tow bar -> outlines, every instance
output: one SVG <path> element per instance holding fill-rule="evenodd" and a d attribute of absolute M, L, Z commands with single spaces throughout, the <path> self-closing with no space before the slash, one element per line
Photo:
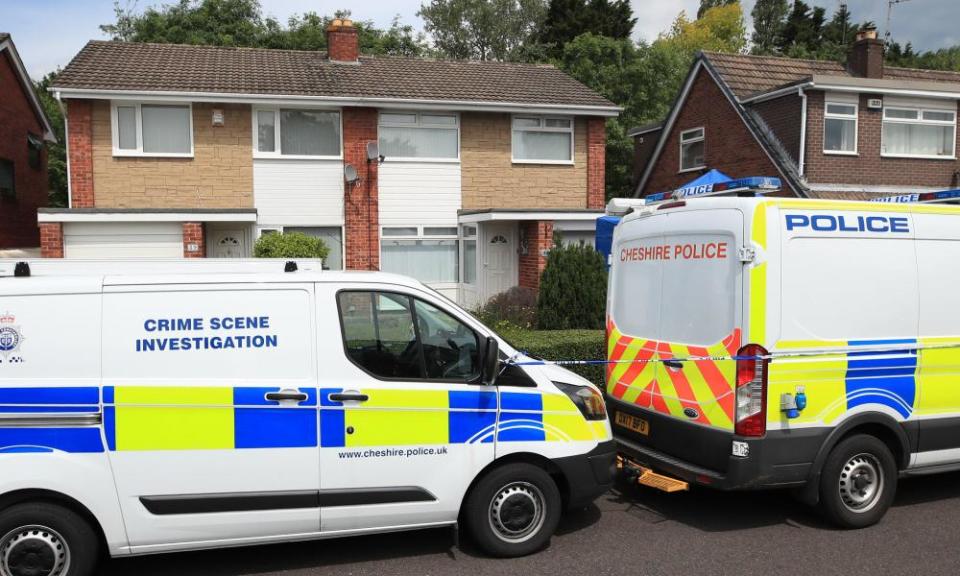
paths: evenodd
<path fill-rule="evenodd" d="M 656 473 L 651 469 L 641 465 L 621 455 L 617 455 L 617 466 L 628 478 L 632 482 L 669 493 L 689 490 L 689 484 L 682 480 Z"/>

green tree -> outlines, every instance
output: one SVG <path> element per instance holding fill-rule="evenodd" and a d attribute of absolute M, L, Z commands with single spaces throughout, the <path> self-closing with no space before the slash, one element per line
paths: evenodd
<path fill-rule="evenodd" d="M 42 106 L 51 124 L 57 143 L 47 143 L 48 195 L 48 205 L 54 207 L 66 207 L 68 203 L 66 155 L 66 140 L 64 126 L 64 119 L 60 105 L 48 90 L 50 86 L 55 80 L 59 71 L 49 73 L 38 82 L 33 83 Z"/>
<path fill-rule="evenodd" d="M 564 46 L 578 36 L 587 33 L 614 38 L 628 38 L 632 33 L 636 20 L 633 16 L 632 8 L 627 0 L 616 0 L 612 2 L 608 0 L 550 0 L 545 19 L 539 38 L 551 57 L 559 58 L 563 52 Z"/>
<path fill-rule="evenodd" d="M 788 0 L 757 0 L 751 13 L 754 27 L 751 39 L 753 44 L 752 53 L 762 55 L 775 53 L 782 42 L 782 37 L 786 16 L 789 11 Z"/>
<path fill-rule="evenodd" d="M 557 245 L 549 251 L 545 268 L 541 276 L 537 308 L 538 330 L 603 328 L 606 297 L 607 270 L 603 257 L 590 245 L 569 244 Z"/>
<path fill-rule="evenodd" d="M 787 18 L 783 29 L 783 33 L 779 47 L 782 54 L 807 56 L 816 52 L 821 46 L 825 17 L 825 9 L 821 7 L 810 8 L 803 0 L 795 0 L 793 8 Z"/>
<path fill-rule="evenodd" d="M 701 18 L 706 12 L 712 8 L 728 5 L 737 2 L 737 0 L 700 0 L 700 4 L 697 13 L 697 19 Z"/>
<path fill-rule="evenodd" d="M 746 48 L 746 33 L 742 11 L 738 2 L 708 9 L 700 18 L 691 21 L 682 10 L 668 32 L 661 34 L 653 46 L 677 52 L 691 59 L 701 50 L 740 53 Z"/>
<path fill-rule="evenodd" d="M 535 60 L 543 57 L 543 51 L 536 41 L 536 35 L 543 23 L 546 13 L 546 0 L 430 0 L 429 3 L 422 4 L 418 14 L 425 22 L 425 29 L 433 38 L 433 46 L 442 56 L 458 59 L 513 61 Z"/>
<path fill-rule="evenodd" d="M 262 235 L 254 244 L 254 256 L 258 258 L 326 258 L 330 252 L 323 240 L 298 232 L 283 234 L 277 233 Z"/>

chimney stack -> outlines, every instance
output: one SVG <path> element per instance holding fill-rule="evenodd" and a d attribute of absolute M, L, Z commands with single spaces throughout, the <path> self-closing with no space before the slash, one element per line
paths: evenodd
<path fill-rule="evenodd" d="M 856 38 L 849 51 L 847 67 L 850 72 L 856 76 L 867 78 L 882 78 L 884 69 L 884 42 L 877 38 L 877 32 L 875 28 L 865 28 L 857 33 Z"/>
<path fill-rule="evenodd" d="M 337 18 L 326 28 L 327 39 L 328 57 L 331 61 L 349 63 L 357 63 L 359 56 L 359 45 L 358 32 L 350 19 L 343 19 Z"/>

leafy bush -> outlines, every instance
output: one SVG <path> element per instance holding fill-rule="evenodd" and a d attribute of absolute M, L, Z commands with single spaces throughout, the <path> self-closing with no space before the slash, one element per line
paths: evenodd
<path fill-rule="evenodd" d="M 504 322 L 508 322 L 513 325 L 521 328 L 532 329 L 536 326 L 537 298 L 536 292 L 529 288 L 516 286 L 494 296 L 474 314 L 484 323 L 491 326 Z"/>
<path fill-rule="evenodd" d="M 606 356 L 605 334 L 603 330 L 560 330 L 538 331 L 526 330 L 502 323 L 494 326 L 498 333 L 519 350 L 531 355 L 548 360 L 603 360 Z M 591 365 L 565 366 L 599 386 L 604 387 L 605 371 L 603 364 Z"/>
<path fill-rule="evenodd" d="M 330 252 L 323 240 L 298 232 L 280 234 L 276 233 L 263 235 L 254 244 L 254 256 L 258 258 L 326 258 Z"/>
<path fill-rule="evenodd" d="M 592 246 L 581 244 L 556 245 L 548 254 L 546 266 L 541 276 L 539 297 L 537 307 L 537 327 L 541 330 L 572 329 L 592 329 L 603 328 L 606 302 L 607 270 L 602 256 Z"/>

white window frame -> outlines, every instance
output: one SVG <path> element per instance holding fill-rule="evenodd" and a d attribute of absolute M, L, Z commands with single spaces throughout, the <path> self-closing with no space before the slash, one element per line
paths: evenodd
<path fill-rule="evenodd" d="M 283 234 L 286 227 L 295 228 L 339 228 L 341 233 L 341 260 L 342 266 L 341 270 L 346 270 L 346 249 L 345 226 L 341 224 L 339 225 L 320 224 L 312 225 L 302 225 L 298 224 L 289 226 L 279 225 L 272 225 L 262 226 L 257 228 L 255 241 L 266 233 L 274 233 Z M 251 247 L 251 255 L 253 248 Z"/>
<path fill-rule="evenodd" d="M 378 245 L 380 262 L 384 261 L 382 250 L 384 240 L 454 240 L 456 244 L 458 256 L 457 261 L 456 280 L 452 281 L 446 281 L 432 282 L 431 285 L 446 285 L 455 286 L 462 283 L 462 245 L 460 235 L 460 229 L 458 224 L 454 223 L 449 225 L 435 224 L 424 225 L 414 224 L 401 225 L 395 224 L 380 227 L 380 235 Z M 392 229 L 404 228 L 416 228 L 417 235 L 384 235 L 384 229 Z M 424 235 L 424 228 L 446 228 L 457 229 L 453 234 L 435 235 Z"/>
<path fill-rule="evenodd" d="M 838 101 L 833 101 L 829 100 L 824 102 L 823 153 L 827 155 L 858 156 L 859 109 L 859 104 L 854 102 Z M 826 150 L 826 127 L 827 119 L 854 120 L 854 146 L 852 151 L 840 150 Z M 853 114 L 842 114 L 829 112 L 829 105 L 848 106 L 852 106 L 854 110 Z"/>
<path fill-rule="evenodd" d="M 881 127 L 881 157 L 944 160 L 956 160 L 957 116 L 957 108 L 951 109 L 894 105 L 884 106 Z M 953 152 L 950 156 L 942 155 L 908 154 L 889 153 L 885 152 L 886 146 L 883 127 L 886 123 L 897 124 L 910 124 L 934 126 L 952 126 L 952 134 Z M 887 110 L 917 111 L 917 119 L 887 118 Z M 949 113 L 953 114 L 953 121 L 923 120 L 924 112 Z"/>
<path fill-rule="evenodd" d="M 390 156 L 386 158 L 391 162 L 419 162 L 442 163 L 459 163 L 461 155 L 461 119 L 459 113 L 447 111 L 418 111 L 385 109 L 378 112 L 378 148 L 380 144 L 380 127 L 422 128 L 455 130 L 457 134 L 457 150 L 456 157 L 452 158 L 441 157 L 437 158 L 429 157 L 404 157 Z M 423 115 L 430 116 L 453 116 L 456 122 L 452 125 L 442 125 L 422 124 Z M 416 115 L 416 123 L 400 123 L 384 121 L 383 115 L 396 114 Z"/>
<path fill-rule="evenodd" d="M 163 102 L 141 101 L 111 101 L 111 119 L 112 153 L 114 157 L 146 157 L 169 158 L 194 158 L 194 131 L 192 102 Z M 175 153 L 143 152 L 143 139 L 141 109 L 143 105 L 172 106 L 188 108 L 190 140 L 190 153 Z M 119 149 L 119 135 L 118 112 L 119 107 L 135 107 L 136 141 L 137 145 L 136 149 Z"/>
<path fill-rule="evenodd" d="M 511 129 L 510 133 L 511 153 L 511 163 L 516 164 L 575 165 L 575 120 L 574 116 L 554 115 L 515 114 L 511 116 Z M 570 133 L 570 160 L 549 160 L 527 159 L 519 159 L 515 157 L 513 143 L 513 133 L 516 131 Z M 518 118 L 539 120 L 539 126 L 535 127 L 517 127 L 515 122 Z M 568 128 L 546 127 L 545 124 L 546 120 L 567 120 L 570 124 Z"/>
<path fill-rule="evenodd" d="M 702 126 L 681 131 L 679 137 L 679 173 L 689 172 L 703 169 L 706 167 L 706 163 L 691 167 L 683 167 L 683 149 L 685 145 L 701 142 L 704 142 L 704 161 L 706 152 L 705 145 L 705 128 Z M 685 140 L 686 135 L 700 130 L 700 136 Z"/>
<path fill-rule="evenodd" d="M 479 226 L 476 222 L 471 224 L 460 224 L 459 229 L 460 235 L 458 240 L 459 248 L 459 266 L 458 283 L 462 285 L 478 288 L 480 278 L 479 253 L 480 246 L 479 241 Z M 467 283 L 465 280 L 465 245 L 467 241 L 471 241 L 475 243 L 476 265 L 474 272 L 474 283 Z M 466 230 L 473 228 L 473 233 L 469 234 Z"/>
<path fill-rule="evenodd" d="M 343 160 L 343 114 L 341 108 L 331 108 L 296 106 L 253 106 L 251 110 L 252 130 L 252 142 L 253 158 L 258 159 L 318 160 Z M 318 112 L 332 112 L 338 114 L 339 136 L 339 153 L 335 155 L 295 155 L 291 154 L 285 155 L 281 153 L 281 121 L 280 114 L 281 110 L 302 110 Z M 274 152 L 259 152 L 258 112 L 274 112 Z"/>

